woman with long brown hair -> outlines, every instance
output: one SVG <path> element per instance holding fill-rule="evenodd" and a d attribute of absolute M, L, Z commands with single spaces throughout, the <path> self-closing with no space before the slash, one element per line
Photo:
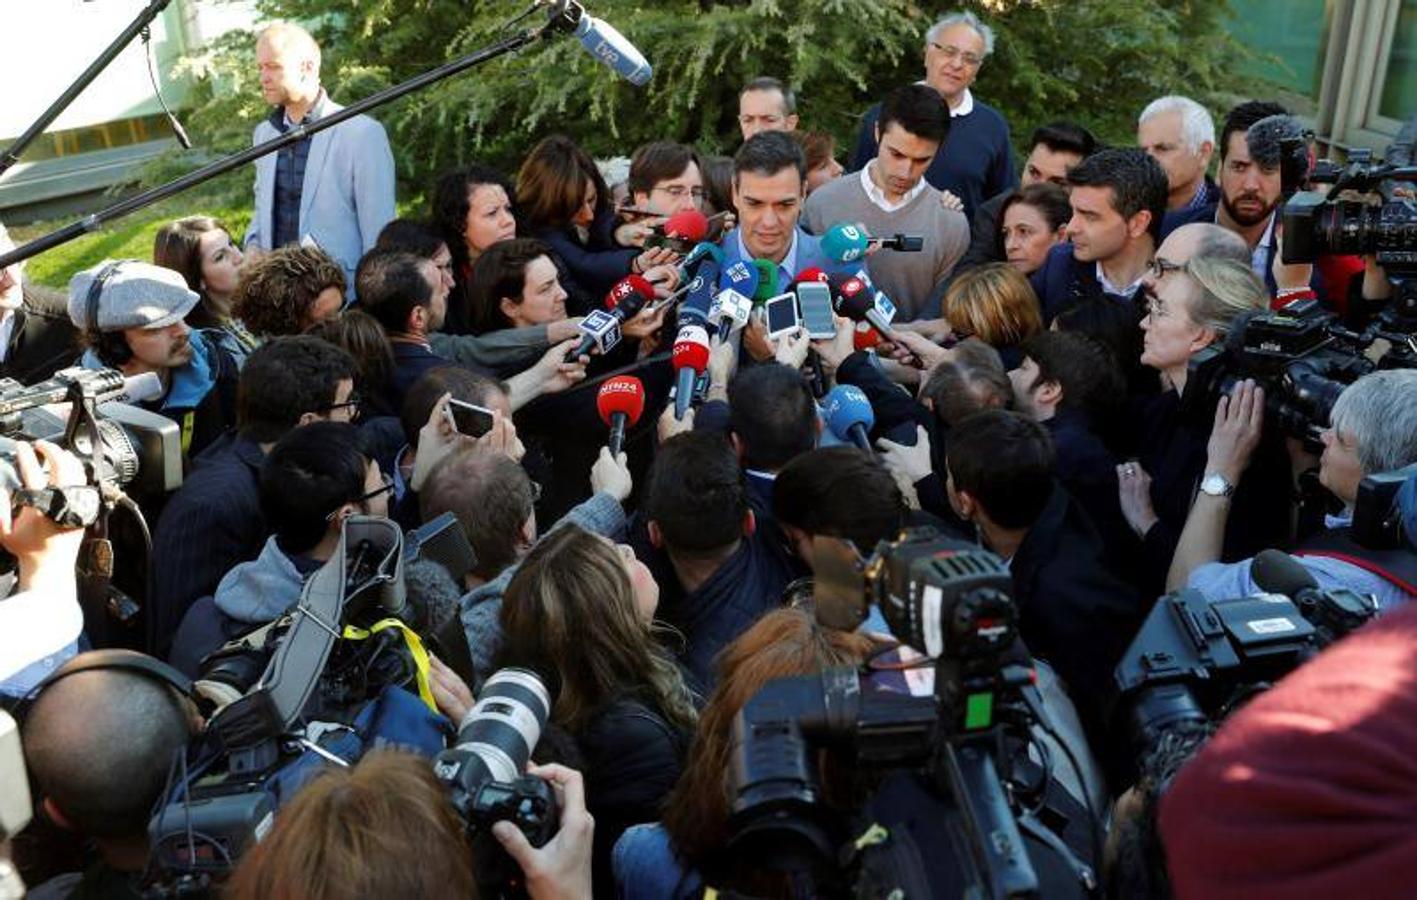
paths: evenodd
<path fill-rule="evenodd" d="M 655 640 L 650 627 L 658 600 L 658 588 L 646 567 L 636 559 L 632 550 L 575 526 L 565 526 L 544 537 L 527 556 L 505 590 L 501 615 L 503 664 L 534 668 L 550 681 L 556 697 L 550 718 L 574 738 L 584 758 L 588 807 L 596 822 L 596 881 L 609 888 L 609 849 L 628 825 L 656 820 L 663 800 L 680 775 L 685 750 L 697 717 L 691 697 L 677 666 Z"/>
<path fill-rule="evenodd" d="M 590 156 L 569 138 L 557 134 L 539 141 L 524 161 L 517 175 L 516 202 L 525 226 L 525 233 L 547 243 L 566 270 L 564 280 L 574 314 L 584 314 L 590 306 L 599 306 L 600 299 L 620 280 L 631 274 L 643 274 L 675 259 L 673 252 L 663 248 L 644 250 L 619 246 L 614 239 L 615 219 L 610 191 Z M 654 282 L 660 269 L 650 275 Z"/>
<path fill-rule="evenodd" d="M 205 329 L 240 365 L 259 343 L 232 314 L 232 302 L 240 280 L 244 257 L 226 228 L 210 216 L 191 216 L 176 220 L 161 227 L 155 236 L 153 259 L 155 265 L 177 271 L 201 299 L 185 319 L 192 329 Z"/>
<path fill-rule="evenodd" d="M 814 674 L 831 667 L 860 665 L 878 645 L 863 634 L 822 629 L 808 611 L 787 607 L 768 613 L 724 650 L 718 661 L 718 685 L 704 708 L 682 777 L 666 801 L 661 824 L 630 829 L 614 849 L 614 875 L 621 898 L 698 896 L 700 873 L 712 873 L 718 868 L 729 837 L 728 821 L 732 805 L 730 775 L 735 744 L 733 722 L 746 703 L 767 683 L 778 678 Z"/>

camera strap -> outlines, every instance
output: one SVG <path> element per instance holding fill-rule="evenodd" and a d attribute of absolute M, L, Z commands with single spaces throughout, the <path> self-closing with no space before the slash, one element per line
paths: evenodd
<path fill-rule="evenodd" d="M 1387 581 L 1413 597 L 1417 597 L 1417 555 L 1404 548 L 1381 550 L 1364 547 L 1353 540 L 1347 529 L 1324 533 L 1306 542 L 1293 552 L 1297 557 L 1310 556 L 1331 558 L 1362 569 Z"/>
<path fill-rule="evenodd" d="M 364 640 L 387 629 L 393 629 L 401 636 L 407 647 L 414 664 L 419 697 L 435 714 L 440 712 L 431 691 L 429 676 L 430 665 L 428 652 L 416 632 L 399 619 L 390 617 L 376 622 L 368 630 L 347 624 L 341 637 L 352 640 Z"/>

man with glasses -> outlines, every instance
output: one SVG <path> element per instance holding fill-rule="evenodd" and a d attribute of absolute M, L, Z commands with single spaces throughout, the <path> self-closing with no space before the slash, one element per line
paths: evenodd
<path fill-rule="evenodd" d="M 744 142 L 761 131 L 795 131 L 798 121 L 796 110 L 796 99 L 792 91 L 778 79 L 770 77 L 759 77 L 749 82 L 739 94 L 739 123 Z"/>
<path fill-rule="evenodd" d="M 0 268 L 0 377 L 12 378 L 23 384 L 31 384 L 45 379 L 74 360 L 77 354 L 75 331 L 65 311 L 62 296 L 36 287 L 23 279 L 23 262 Z M 16 246 L 0 222 L 0 255 L 13 250 Z"/>
<path fill-rule="evenodd" d="M 627 200 L 631 210 L 624 214 L 628 224 L 617 230 L 617 240 L 628 245 L 643 246 L 654 226 L 661 225 L 669 217 L 682 212 L 701 209 L 705 194 L 699 157 L 692 147 L 667 140 L 644 145 L 636 149 L 631 159 L 627 180 Z"/>
<path fill-rule="evenodd" d="M 156 523 L 147 609 L 147 647 L 154 655 L 167 656 L 173 635 L 188 608 L 197 598 L 211 594 L 230 568 L 256 556 L 269 532 L 260 508 L 258 478 L 265 456 L 278 441 L 295 428 L 317 421 L 352 422 L 359 413 L 354 387 L 355 363 L 346 351 L 314 336 L 286 336 L 268 342 L 254 350 L 239 375 L 237 426 L 197 458 L 183 486 L 173 495 Z"/>
<path fill-rule="evenodd" d="M 948 14 L 928 30 L 925 43 L 925 84 L 935 89 L 947 102 L 952 120 L 948 141 L 940 147 L 924 176 L 935 188 L 952 193 L 962 201 L 965 215 L 969 218 L 983 201 L 1013 186 L 1017 183 L 1007 122 L 997 110 L 975 99 L 970 89 L 994 44 L 993 30 L 972 13 L 963 11 Z M 861 170 L 878 153 L 876 127 L 880 111 L 879 104 L 866 111 L 849 169 Z"/>
<path fill-rule="evenodd" d="M 188 675 L 196 675 L 203 658 L 233 638 L 278 618 L 298 602 L 305 579 L 326 563 L 338 549 L 344 519 L 355 515 L 386 516 L 393 484 L 363 450 L 358 430 L 346 422 L 316 422 L 291 431 L 273 446 L 259 471 L 259 507 L 272 532 L 256 558 L 233 568 L 222 578 L 213 595 L 200 598 L 187 612 L 172 643 L 171 661 Z"/>

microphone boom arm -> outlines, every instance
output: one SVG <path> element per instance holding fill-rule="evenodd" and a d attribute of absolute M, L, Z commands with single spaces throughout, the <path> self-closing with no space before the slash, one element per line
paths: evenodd
<path fill-rule="evenodd" d="M 163 200 L 317 133 L 432 84 L 522 48 L 540 39 L 574 28 L 585 10 L 573 0 L 554 0 L 547 24 L 520 30 L 494 43 L 369 96 L 309 125 L 298 126 L 270 140 L 213 162 L 175 180 L 130 197 L 0 255 L 0 269 L 19 262 L 97 230 L 106 223 Z M 98 71 L 93 66 L 60 100 L 66 105 Z M 135 22 L 121 39 L 125 44 L 142 26 Z M 30 128 L 37 135 L 48 122 L 40 122 Z M 170 0 L 154 0 L 153 5 L 159 10 Z M 7 152 L 6 158 L 17 151 L 18 143 Z M 122 49 L 121 45 L 109 48 L 115 55 Z M 532 6 L 531 10 L 546 5 L 544 0 Z"/>

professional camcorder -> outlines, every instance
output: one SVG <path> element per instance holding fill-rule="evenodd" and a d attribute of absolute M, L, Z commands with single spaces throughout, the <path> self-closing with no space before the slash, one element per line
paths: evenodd
<path fill-rule="evenodd" d="M 1210 422 L 1219 396 L 1230 393 L 1241 379 L 1254 379 L 1266 389 L 1266 423 L 1274 423 L 1285 433 L 1317 445 L 1319 432 L 1328 427 L 1333 406 L 1343 389 L 1362 376 L 1378 369 L 1417 367 L 1417 348 L 1410 334 L 1389 331 L 1376 321 L 1361 333 L 1343 327 L 1336 316 L 1311 299 L 1295 301 L 1279 309 L 1237 316 L 1224 343 L 1212 344 L 1191 356 L 1182 406 L 1185 415 L 1202 424 Z"/>
<path fill-rule="evenodd" d="M 1140 758 L 1171 729 L 1220 719 L 1241 702 L 1264 689 L 1338 639 L 1371 620 L 1378 610 L 1375 599 L 1346 589 L 1323 591 L 1301 565 L 1280 550 L 1262 551 L 1252 562 L 1252 578 L 1267 594 L 1210 602 L 1194 590 L 1165 595 L 1154 607 L 1115 671 L 1116 697 L 1113 720 L 1128 737 L 1135 758 Z"/>
<path fill-rule="evenodd" d="M 436 773 L 450 785 L 453 802 L 476 835 L 503 818 L 515 822 L 534 843 L 543 843 L 557 827 L 554 793 L 540 780 L 518 778 L 550 710 L 549 694 L 532 673 L 506 669 L 489 680 L 475 709 L 464 719 L 455 749 L 445 751 L 451 729 L 434 706 L 428 683 L 428 649 L 410 624 L 420 618 L 404 584 L 403 569 L 416 558 L 439 561 L 458 579 L 473 566 L 472 551 L 454 517 L 448 513 L 404 536 L 392 520 L 356 515 L 344 520 L 340 544 L 331 560 L 309 577 L 290 613 L 227 644 L 204 660 L 197 690 L 213 706 L 204 731 L 175 763 L 165 799 L 149 826 L 155 878 L 150 896 L 199 896 L 230 873 L 242 853 L 270 830 L 280 807 L 327 764 L 352 765 L 366 750 L 387 744 L 429 756 Z"/>
<path fill-rule="evenodd" d="M 1282 211 L 1284 263 L 1311 263 L 1327 255 L 1374 255 L 1393 285 L 1393 297 L 1380 316 L 1388 320 L 1388 327 L 1409 332 L 1417 329 L 1417 233 L 1417 202 L 1411 197 L 1417 184 L 1417 168 L 1372 164 L 1370 151 L 1354 150 L 1348 166 L 1342 169 L 1323 159 L 1296 187 Z M 1346 192 L 1366 199 L 1340 198 Z"/>
<path fill-rule="evenodd" d="M 924 896 L 1018 897 L 1039 895 L 1042 861 L 1065 872 L 1072 891 L 1048 882 L 1048 896 L 1080 895 L 1096 883 L 1090 865 L 1078 858 L 1061 836 L 1068 825 L 1090 828 L 1085 816 L 1059 816 L 1047 792 L 1047 778 L 1025 778 L 1027 731 L 1041 713 L 1027 697 L 1034 675 L 1019 642 L 1009 572 L 996 556 L 976 546 L 943 538 L 931 529 L 914 529 L 878 546 L 863 566 L 848 543 L 818 537 L 814 555 L 817 616 L 829 628 L 854 628 L 864 620 L 869 605 L 878 607 L 895 634 L 934 663 L 933 697 L 884 690 L 869 674 L 846 668 L 770 682 L 744 706 L 734 724 L 732 835 L 726 855 L 735 871 L 726 878 L 754 879 L 769 871 L 809 877 L 823 894 L 884 896 L 897 889 Z M 832 794 L 833 774 L 851 776 L 846 798 Z M 836 764 L 818 771 L 815 751 L 825 749 Z"/>

